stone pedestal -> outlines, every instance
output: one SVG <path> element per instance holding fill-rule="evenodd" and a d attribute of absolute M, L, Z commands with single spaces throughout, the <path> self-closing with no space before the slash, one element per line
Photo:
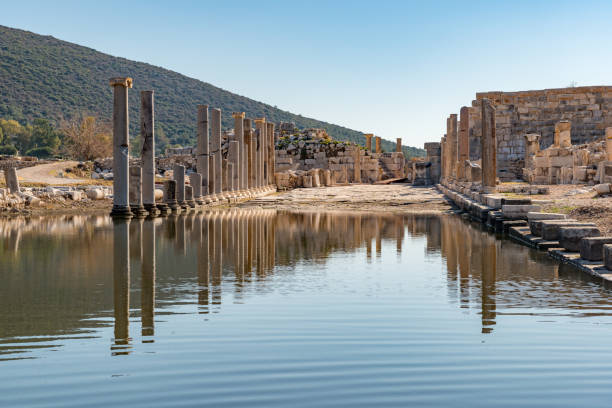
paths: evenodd
<path fill-rule="evenodd" d="M 188 206 L 185 201 L 185 166 L 175 164 L 173 168 L 174 175 L 174 179 L 176 183 L 175 192 L 175 196 L 179 206 L 180 206 L 184 209 L 188 209 Z"/>
<path fill-rule="evenodd" d="M 482 185 L 484 193 L 490 193 L 495 192 L 496 186 L 497 153 L 496 148 L 495 108 L 489 100 L 485 98 L 481 100 L 481 143 L 482 161 L 481 165 L 482 171 Z"/>
<path fill-rule="evenodd" d="M 164 183 L 164 199 L 167 206 L 174 212 L 180 213 L 181 208 L 178 204 L 176 197 L 176 184 L 177 184 L 175 180 L 166 180 Z"/>
<path fill-rule="evenodd" d="M 132 87 L 132 79 L 128 77 L 110 78 L 110 86 L 113 87 L 114 100 L 113 109 L 113 177 L 113 208 L 111 212 L 111 216 L 121 218 L 130 218 L 132 214 L 129 207 L 129 125 L 128 102 L 128 89 Z"/>
<path fill-rule="evenodd" d="M 154 128 L 154 95 L 153 91 L 141 91 L 140 127 L 142 146 L 141 158 L 142 164 L 142 202 L 145 209 L 151 218 L 157 216 L 159 212 L 156 206 L 155 197 L 155 151 Z"/>
<path fill-rule="evenodd" d="M 20 192 L 20 187 L 15 167 L 5 168 L 4 173 L 5 177 L 5 181 L 10 193 L 13 194 Z"/>
<path fill-rule="evenodd" d="M 142 218 L 148 215 L 148 213 L 145 209 L 143 205 L 142 198 L 142 171 L 141 167 L 137 166 L 131 166 L 129 169 L 129 179 L 130 183 L 129 188 L 129 203 L 131 211 L 134 217 Z"/>
<path fill-rule="evenodd" d="M 184 187 L 185 193 L 185 204 L 190 207 L 192 208 L 196 208 L 197 204 L 194 198 L 193 190 L 193 186 L 189 185 L 185 185 Z"/>
<path fill-rule="evenodd" d="M 202 197 L 202 178 L 201 174 L 197 173 L 190 174 L 190 183 L 193 190 L 193 198 L 197 205 L 203 205 L 205 202 Z"/>

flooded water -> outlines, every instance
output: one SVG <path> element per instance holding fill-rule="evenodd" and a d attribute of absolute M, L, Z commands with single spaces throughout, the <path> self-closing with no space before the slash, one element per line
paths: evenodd
<path fill-rule="evenodd" d="M 293 213 L 253 210 L 209 213 L 114 224 L 106 217 L 69 217 L 0 221 L 0 406 L 142 406 L 285 407 L 460 406 L 608 406 L 612 396 L 612 324 L 610 292 L 543 254 L 495 237 L 455 216 L 432 217 L 333 213 Z"/>

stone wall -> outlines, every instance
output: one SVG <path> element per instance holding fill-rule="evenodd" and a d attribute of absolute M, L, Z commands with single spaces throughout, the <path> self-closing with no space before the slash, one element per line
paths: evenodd
<path fill-rule="evenodd" d="M 502 182 L 521 178 L 525 154 L 525 134 L 541 134 L 540 142 L 541 150 L 553 145 L 555 125 L 562 120 L 569 120 L 571 124 L 571 143 L 575 145 L 584 144 L 595 141 L 604 137 L 606 127 L 612 126 L 612 86 L 593 86 L 514 92 L 489 92 L 477 93 L 470 109 L 470 160 L 477 160 L 480 156 L 480 101 L 484 98 L 491 100 L 496 109 L 497 165 L 497 174 Z"/>

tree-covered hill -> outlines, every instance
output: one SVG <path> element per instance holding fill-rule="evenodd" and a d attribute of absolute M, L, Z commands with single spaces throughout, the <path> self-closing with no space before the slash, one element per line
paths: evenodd
<path fill-rule="evenodd" d="M 356 142 L 363 145 L 366 141 L 361 132 L 283 111 L 274 107 L 224 90 L 209 84 L 160 67 L 108 55 L 86 47 L 21 30 L 0 26 L 0 118 L 15 119 L 23 123 L 32 122 L 38 118 L 44 118 L 56 123 L 81 114 L 87 114 L 110 120 L 112 116 L 112 91 L 107 79 L 116 76 L 131 76 L 134 80 L 134 87 L 130 92 L 131 136 L 137 135 L 138 127 L 139 90 L 151 89 L 155 91 L 157 133 L 162 133 L 174 144 L 189 145 L 194 143 L 196 128 L 196 104 L 205 104 L 220 108 L 223 113 L 223 125 L 226 129 L 232 126 L 231 111 L 245 111 L 248 117 L 265 117 L 275 122 L 293 122 L 301 128 L 325 128 L 334 139 Z M 404 151 L 409 157 L 425 155 L 422 149 L 404 147 Z M 394 143 L 385 140 L 382 147 L 386 151 L 394 151 Z"/>

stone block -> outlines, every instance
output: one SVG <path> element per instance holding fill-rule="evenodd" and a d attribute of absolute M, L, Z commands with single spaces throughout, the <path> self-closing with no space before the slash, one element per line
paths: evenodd
<path fill-rule="evenodd" d="M 610 244 L 604 244 L 603 249 L 603 261 L 604 265 L 608 270 L 612 271 L 612 245 Z"/>
<path fill-rule="evenodd" d="M 549 158 L 549 165 L 552 167 L 573 167 L 573 157 L 571 156 L 554 156 Z"/>
<path fill-rule="evenodd" d="M 571 226 L 567 227 L 561 227 L 559 230 L 559 241 L 560 245 L 568 251 L 573 252 L 579 252 L 581 248 L 581 239 L 589 237 L 596 237 L 601 236 L 600 230 L 596 227 L 584 227 Z"/>
<path fill-rule="evenodd" d="M 601 261 L 603 258 L 603 246 L 607 244 L 612 244 L 612 237 L 604 237 L 599 236 L 595 237 L 587 237 L 582 239 L 580 245 L 580 254 L 582 258 L 591 261 Z"/>
<path fill-rule="evenodd" d="M 502 205 L 502 212 L 505 218 L 512 219 L 527 219 L 527 214 L 530 212 L 539 212 L 542 206 L 538 205 L 528 204 L 530 205 Z"/>
<path fill-rule="evenodd" d="M 608 194 L 612 191 L 611 190 L 610 184 L 606 183 L 601 183 L 603 184 L 598 184 L 594 186 L 593 185 L 593 190 L 599 195 L 603 195 Z"/>
<path fill-rule="evenodd" d="M 307 188 L 312 188 L 313 184 L 312 183 L 312 176 L 308 175 L 304 175 L 303 177 L 302 175 L 302 187 Z"/>
<path fill-rule="evenodd" d="M 596 227 L 596 225 L 592 223 L 568 222 L 560 222 L 553 220 L 549 221 L 542 221 L 541 228 L 541 235 L 544 240 L 552 241 L 559 240 L 560 229 L 564 227 Z"/>

